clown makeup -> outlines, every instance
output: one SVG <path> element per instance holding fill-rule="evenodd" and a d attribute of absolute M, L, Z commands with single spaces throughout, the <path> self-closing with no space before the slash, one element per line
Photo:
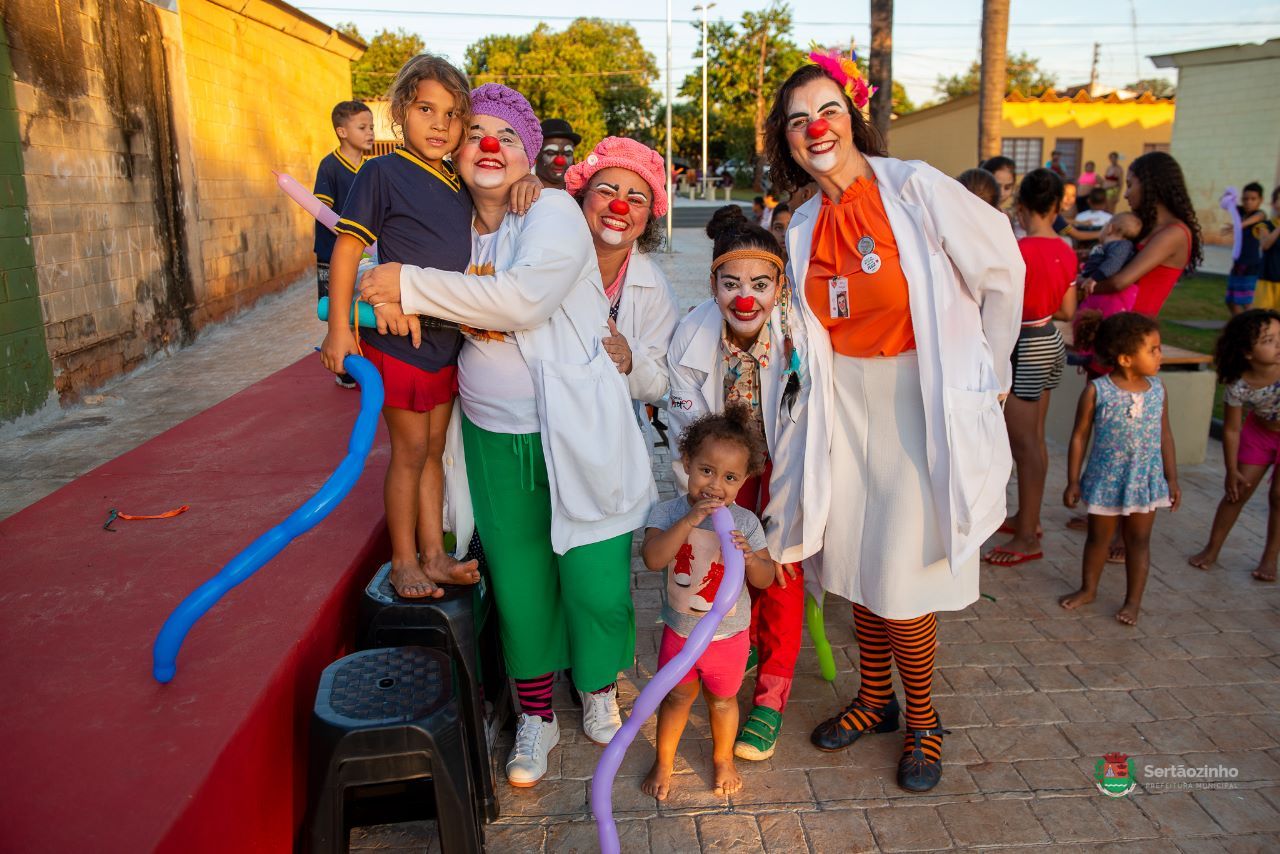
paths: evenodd
<path fill-rule="evenodd" d="M 474 115 L 471 120 L 471 125 L 455 159 L 459 171 L 464 181 L 473 189 L 488 190 L 506 189 L 529 172 L 528 157 L 519 136 L 504 119 L 485 115 Z"/>
<path fill-rule="evenodd" d="M 730 339 L 745 351 L 754 343 L 777 302 L 783 277 L 777 266 L 767 260 L 752 258 L 738 258 L 722 264 L 711 277 L 712 294 L 724 319 Z"/>
<path fill-rule="evenodd" d="M 569 139 L 561 137 L 553 137 L 544 140 L 544 144 L 538 156 L 535 171 L 538 178 L 548 185 L 560 188 L 564 188 L 566 171 L 574 162 L 574 145 Z"/>
<path fill-rule="evenodd" d="M 456 108 L 454 97 L 444 86 L 435 80 L 429 79 L 419 81 L 413 102 L 407 108 L 402 130 L 405 148 L 411 153 L 430 165 L 438 168 L 445 157 L 457 148 L 462 133 L 463 121 Z"/>
<path fill-rule="evenodd" d="M 636 173 L 621 167 L 610 167 L 597 171 L 591 178 L 583 202 L 583 212 L 596 244 L 615 248 L 630 245 L 641 236 L 648 222 L 652 207 L 652 192 L 647 183 Z"/>
<path fill-rule="evenodd" d="M 796 163 L 812 176 L 827 175 L 836 170 L 849 158 L 852 145 L 851 120 L 845 99 L 838 84 L 826 77 L 820 77 L 797 87 L 791 95 L 787 108 L 787 136 L 792 156 Z"/>

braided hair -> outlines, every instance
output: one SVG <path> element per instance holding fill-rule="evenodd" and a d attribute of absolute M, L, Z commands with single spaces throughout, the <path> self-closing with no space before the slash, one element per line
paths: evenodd
<path fill-rule="evenodd" d="M 1188 274 L 1203 261 L 1201 231 L 1192 203 L 1188 194 L 1182 170 L 1176 160 L 1167 152 L 1153 151 L 1137 157 L 1130 166 L 1130 170 L 1141 184 L 1141 200 L 1135 212 L 1142 221 L 1143 227 L 1140 238 L 1144 239 L 1150 236 L 1155 226 L 1157 217 L 1157 205 L 1163 205 L 1175 217 L 1183 222 L 1190 231 L 1191 244 L 1187 269 Z"/>

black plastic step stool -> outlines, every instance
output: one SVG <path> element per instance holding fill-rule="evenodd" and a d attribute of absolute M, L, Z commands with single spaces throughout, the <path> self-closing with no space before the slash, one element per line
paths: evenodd
<path fill-rule="evenodd" d="M 346 853 L 349 847 L 345 808 L 349 789 L 430 779 L 434 791 L 438 829 L 443 852 L 480 852 L 483 848 L 483 830 L 477 816 L 466 734 L 454 690 L 455 672 L 448 655 L 441 650 L 410 646 L 359 651 L 331 664 L 322 672 L 311 725 L 310 780 L 311 797 L 310 848 L 313 854 Z M 424 803 L 421 818 L 429 816 Z"/>
<path fill-rule="evenodd" d="M 417 645 L 445 651 L 457 663 L 460 708 L 467 730 L 470 764 L 477 775 L 476 784 L 481 821 L 496 821 L 499 809 L 491 757 L 492 739 L 511 716 L 512 702 L 498 634 L 496 609 L 488 585 L 488 572 L 478 535 L 472 537 L 466 557 L 480 560 L 481 581 L 475 585 L 444 585 L 445 595 L 440 598 L 405 599 L 397 596 L 390 582 L 390 565 L 384 565 L 367 585 L 360 609 L 359 648 L 367 649 L 392 646 Z"/>

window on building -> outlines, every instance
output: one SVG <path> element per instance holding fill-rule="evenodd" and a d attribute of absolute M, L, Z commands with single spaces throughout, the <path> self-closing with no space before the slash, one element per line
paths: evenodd
<path fill-rule="evenodd" d="M 1168 153 L 1170 150 L 1170 143 L 1144 143 L 1143 148 L 1143 154 L 1158 151 Z"/>
<path fill-rule="evenodd" d="M 1039 138 L 1015 138 L 1005 137 L 1002 142 L 1002 154 L 1014 160 L 1016 164 L 1016 172 L 1020 176 L 1041 166 L 1043 154 L 1043 140 Z"/>
<path fill-rule="evenodd" d="M 1055 143 L 1054 149 L 1060 152 L 1060 162 L 1068 179 L 1074 180 L 1079 174 L 1081 166 L 1081 157 L 1083 142 L 1080 138 L 1058 138 Z"/>

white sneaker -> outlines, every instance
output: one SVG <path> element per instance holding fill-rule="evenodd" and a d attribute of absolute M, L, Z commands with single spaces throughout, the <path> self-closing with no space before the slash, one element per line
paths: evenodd
<path fill-rule="evenodd" d="M 583 727 L 584 732 L 590 740 L 600 745 L 607 745 L 622 726 L 617 699 L 617 684 L 607 692 L 597 694 L 580 692 L 582 703 Z"/>
<path fill-rule="evenodd" d="M 558 723 L 554 717 L 549 722 L 535 715 L 521 714 L 514 746 L 505 767 L 508 782 L 515 787 L 533 787 L 547 772 L 547 758 L 549 751 L 558 744 L 559 736 Z"/>

